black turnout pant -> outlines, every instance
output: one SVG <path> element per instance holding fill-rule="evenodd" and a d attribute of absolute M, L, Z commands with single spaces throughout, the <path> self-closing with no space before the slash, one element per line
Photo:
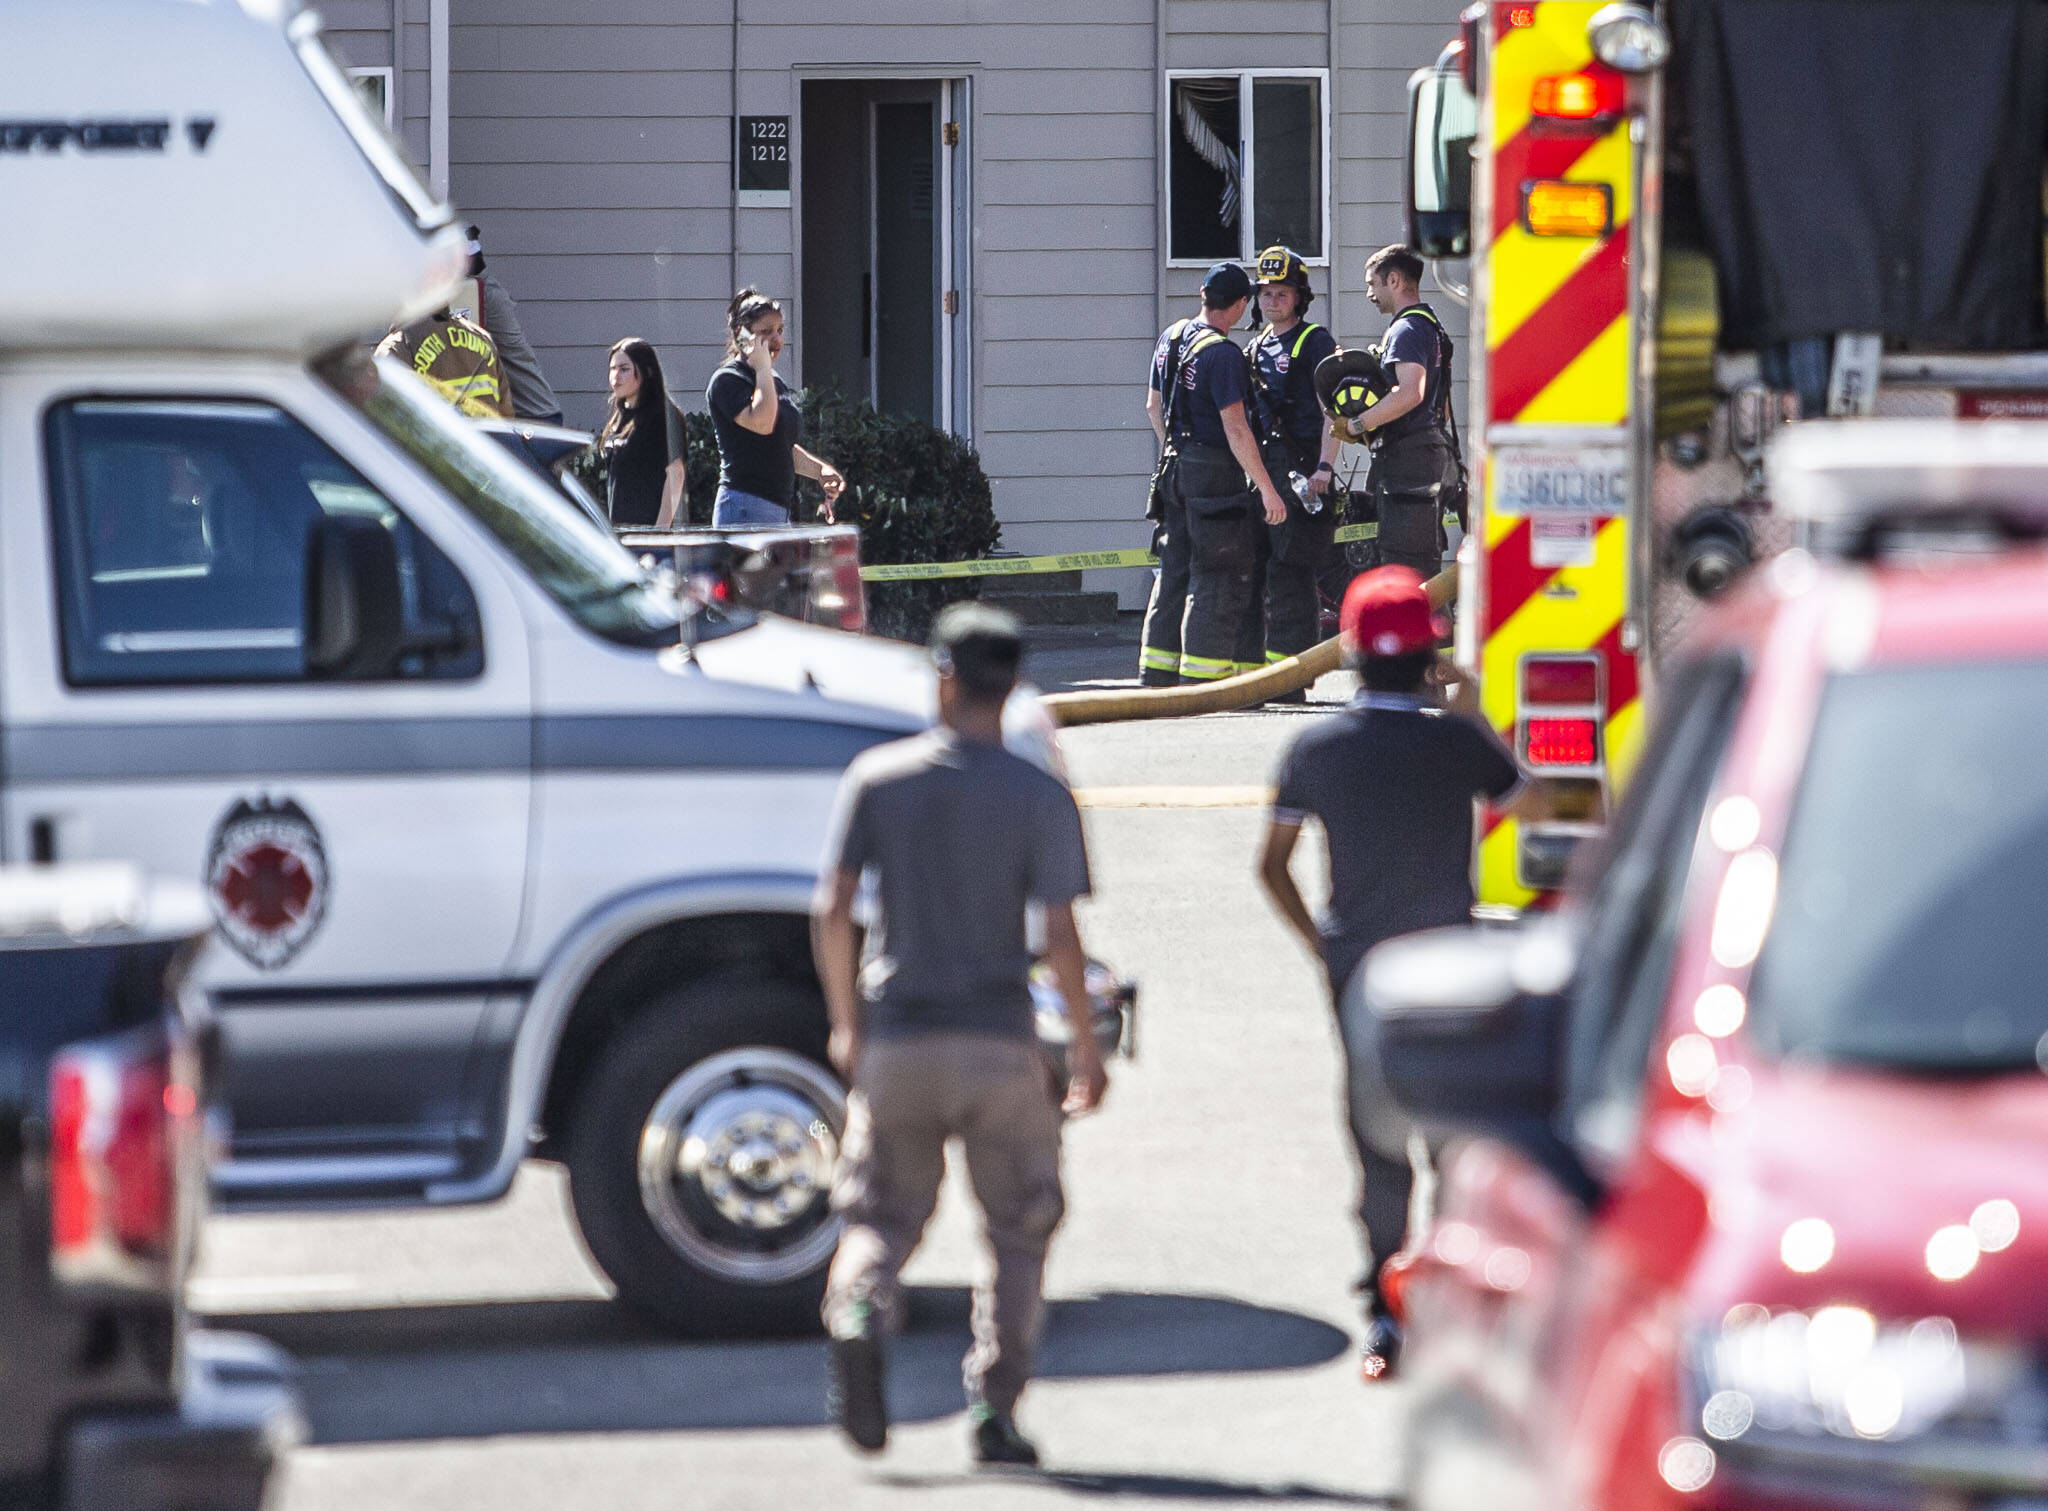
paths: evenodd
<path fill-rule="evenodd" d="M 1251 593 L 1258 541 L 1256 494 L 1248 491 L 1243 470 L 1226 450 L 1182 443 L 1160 479 L 1164 516 L 1154 533 L 1154 549 L 1161 565 L 1145 618 L 1141 656 L 1141 677 L 1149 684 L 1213 681 L 1242 669 L 1237 653 Z"/>
<path fill-rule="evenodd" d="M 1433 428 L 1383 440 L 1374 454 L 1367 485 L 1377 504 L 1379 557 L 1382 563 L 1408 565 L 1426 579 L 1440 572 L 1446 543 L 1441 520 L 1444 490 L 1455 479 L 1455 463 L 1447 440 Z"/>
<path fill-rule="evenodd" d="M 1300 462 L 1283 445 L 1268 443 L 1263 452 L 1268 469 L 1284 499 L 1288 513 L 1281 524 L 1264 526 L 1265 546 L 1255 584 L 1254 606 L 1250 618 L 1257 631 L 1248 660 L 1274 662 L 1310 649 L 1321 637 L 1318 579 L 1332 547 L 1341 495 L 1334 487 L 1322 496 L 1323 508 L 1312 515 L 1286 484 L 1288 469 L 1302 470 Z"/>

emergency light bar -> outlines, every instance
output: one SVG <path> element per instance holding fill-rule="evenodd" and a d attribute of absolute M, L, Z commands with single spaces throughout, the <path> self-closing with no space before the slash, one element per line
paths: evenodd
<path fill-rule="evenodd" d="M 1995 524 L 2029 534 L 2048 534 L 2048 425 L 2040 422 L 1875 419 L 1815 422 L 1788 427 L 1774 442 L 1766 463 L 1773 507 L 1816 535 L 1816 543 L 1832 549 L 1851 549 L 1875 526 Z"/>

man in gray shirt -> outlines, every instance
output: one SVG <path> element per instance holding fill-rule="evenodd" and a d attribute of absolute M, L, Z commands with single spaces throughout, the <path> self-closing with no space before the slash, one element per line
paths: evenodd
<path fill-rule="evenodd" d="M 1002 748 L 1002 713 L 1021 664 L 1022 636 L 1010 615 L 976 604 L 957 604 L 940 615 L 932 637 L 941 724 L 928 733 L 871 750 L 852 763 L 842 784 L 813 916 L 813 950 L 831 1018 L 830 1058 L 853 1087 L 833 1201 L 847 1223 L 827 1283 L 823 1314 L 831 1339 L 833 1412 L 855 1445 L 872 1452 L 886 1445 L 881 1333 L 898 1311 L 897 1279 L 936 1207 L 948 1139 L 959 1139 L 984 1221 L 993 1266 L 973 1299 L 974 1342 L 964 1366 L 979 1462 L 1035 1465 L 1037 1452 L 1016 1428 L 1013 1411 L 1028 1379 L 1042 1312 L 1041 1286 L 1047 1246 L 1064 1210 L 1059 1168 L 1060 1115 L 1094 1109 L 1106 1089 L 1106 1072 L 1092 1029 L 1073 901 L 1090 890 L 1079 812 L 1062 782 Z M 1042 908 L 1046 955 L 1065 999 L 1071 1034 L 1064 1109 L 1036 1041 L 1028 979 L 1027 907 Z M 853 905 L 864 873 L 873 872 L 880 904 L 859 963 Z"/>
<path fill-rule="evenodd" d="M 478 226 L 468 226 L 469 275 L 479 283 L 481 306 L 475 316 L 495 341 L 508 383 L 511 416 L 558 425 L 563 422 L 563 411 L 522 328 L 514 299 L 495 276 L 487 271 Z"/>

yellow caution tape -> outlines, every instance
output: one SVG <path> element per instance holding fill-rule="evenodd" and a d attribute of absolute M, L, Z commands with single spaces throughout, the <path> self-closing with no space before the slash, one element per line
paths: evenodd
<path fill-rule="evenodd" d="M 1027 574 L 1123 567 L 1153 567 L 1158 561 L 1148 550 L 1127 549 L 1037 556 L 998 557 L 942 563 L 889 564 L 862 566 L 860 575 L 864 581 L 880 582 Z M 1338 544 L 1378 538 L 1379 526 L 1375 521 L 1342 526 L 1334 532 L 1333 541 Z"/>
<path fill-rule="evenodd" d="M 1022 557 L 999 557 L 953 562 L 873 565 L 861 567 L 861 577 L 867 581 L 896 581 L 998 575 L 1011 575 L 1091 569 L 1155 565 L 1156 558 L 1146 549 L 1129 549 Z"/>

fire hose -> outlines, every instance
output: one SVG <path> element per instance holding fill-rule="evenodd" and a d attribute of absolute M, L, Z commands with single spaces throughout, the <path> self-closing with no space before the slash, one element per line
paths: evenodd
<path fill-rule="evenodd" d="M 1153 718 L 1189 716 L 1249 707 L 1286 693 L 1307 688 L 1323 675 L 1342 666 L 1340 638 L 1333 637 L 1297 655 L 1256 670 L 1201 685 L 1155 688 L 1086 690 L 1048 694 L 1041 700 L 1056 723 L 1065 726 Z M 1458 569 L 1454 563 L 1424 584 L 1432 611 L 1442 611 L 1457 595 Z"/>

